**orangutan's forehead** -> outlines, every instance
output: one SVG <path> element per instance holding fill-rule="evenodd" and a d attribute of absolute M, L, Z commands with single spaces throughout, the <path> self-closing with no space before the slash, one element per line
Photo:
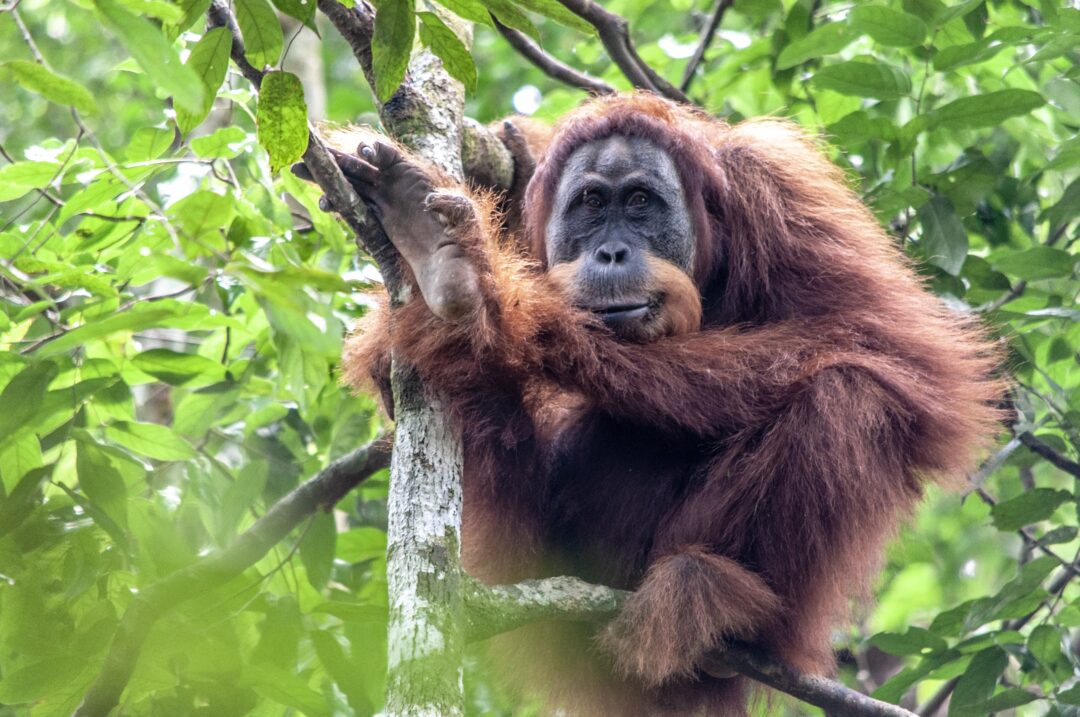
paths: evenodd
<path fill-rule="evenodd" d="M 559 195 L 575 194 L 578 185 L 594 177 L 615 183 L 630 179 L 672 202 L 679 201 L 682 187 L 677 169 L 671 157 L 662 149 L 648 138 L 614 135 L 584 144 L 573 151 L 566 163 L 561 175 Z"/>

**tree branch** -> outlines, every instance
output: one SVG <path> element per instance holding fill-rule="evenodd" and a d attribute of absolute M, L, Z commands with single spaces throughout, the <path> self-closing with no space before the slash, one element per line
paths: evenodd
<path fill-rule="evenodd" d="M 575 69 L 546 53 L 536 42 L 520 31 L 506 26 L 493 17 L 496 28 L 514 49 L 548 76 L 570 86 L 583 90 L 593 95 L 602 95 L 613 94 L 616 90 L 605 82 Z"/>
<path fill-rule="evenodd" d="M 713 12 L 703 31 L 698 45 L 685 71 L 679 87 L 684 93 L 688 91 L 707 50 L 710 46 L 721 23 L 726 10 L 733 5 L 734 0 L 718 0 Z"/>
<path fill-rule="evenodd" d="M 476 641 L 541 620 L 558 620 L 603 622 L 614 616 L 630 593 L 584 582 L 577 578 L 564 576 L 539 580 L 529 580 L 513 585 L 485 586 L 474 580 L 467 582 L 465 601 L 469 641 Z M 909 710 L 871 698 L 834 680 L 818 676 L 802 674 L 774 660 L 754 646 L 731 644 L 710 654 L 709 658 L 761 683 L 823 709 L 830 714 L 852 717 L 915 717 Z"/>
<path fill-rule="evenodd" d="M 649 90 L 673 100 L 686 103 L 690 102 L 684 93 L 661 76 L 639 57 L 630 37 L 628 20 L 607 10 L 592 0 L 558 0 L 561 4 L 596 28 L 601 41 L 609 55 L 622 72 L 635 87 Z"/>
<path fill-rule="evenodd" d="M 1080 478 L 1080 464 L 1062 455 L 1040 440 L 1030 432 L 1022 432 L 1018 437 L 1021 443 L 1030 450 L 1046 460 L 1056 467 L 1076 478 Z"/>
<path fill-rule="evenodd" d="M 388 467 L 391 453 L 389 440 L 381 438 L 336 460 L 278 501 L 246 531 L 227 547 L 203 557 L 140 591 L 133 599 L 121 619 L 100 672 L 75 713 L 75 717 L 105 717 L 116 705 L 132 674 L 144 641 L 155 622 L 182 602 L 227 583 L 254 564 L 304 519 L 319 509 L 329 509 L 358 484 L 378 470 Z"/>

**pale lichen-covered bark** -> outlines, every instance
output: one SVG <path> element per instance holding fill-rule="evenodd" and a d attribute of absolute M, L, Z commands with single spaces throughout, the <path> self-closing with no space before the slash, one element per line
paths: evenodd
<path fill-rule="evenodd" d="M 414 372 L 395 358 L 392 376 L 396 422 L 395 443 L 388 500 L 387 564 L 389 603 L 387 698 L 386 715 L 394 717 L 455 717 L 464 713 L 463 664 L 464 631 L 460 541 L 462 452 L 459 427 L 453 424 L 437 396 L 429 395 Z M 405 83 L 381 109 L 382 122 L 396 139 L 455 178 L 463 179 L 461 148 L 464 98 L 463 87 L 446 73 L 439 59 L 426 50 L 413 54 Z M 408 299 L 403 286 L 392 299 L 399 304 Z"/>

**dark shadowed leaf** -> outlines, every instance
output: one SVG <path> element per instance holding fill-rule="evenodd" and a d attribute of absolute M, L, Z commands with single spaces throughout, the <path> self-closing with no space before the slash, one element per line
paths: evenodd
<path fill-rule="evenodd" d="M 899 656 L 922 654 L 927 652 L 944 650 L 948 647 L 944 639 L 924 629 L 917 627 L 912 627 L 903 633 L 879 633 L 871 638 L 869 643 L 888 653 Z"/>
<path fill-rule="evenodd" d="M 1060 505 L 1072 499 L 1072 494 L 1068 491 L 1045 488 L 1038 488 L 1024 492 L 1015 498 L 996 504 L 991 511 L 994 524 L 999 530 L 1014 531 L 1036 522 L 1049 518 Z"/>
<path fill-rule="evenodd" d="M 397 0 L 381 3 L 376 13 L 372 45 L 372 60 L 378 98 L 384 102 L 388 101 L 400 84 L 404 76 L 412 49 L 416 23 L 414 13 L 414 0 Z"/>
<path fill-rule="evenodd" d="M 931 264 L 939 267 L 951 275 L 958 275 L 964 264 L 968 249 L 968 236 L 951 203 L 945 196 L 937 195 L 918 209 L 918 217 L 923 229 L 921 240 L 921 247 L 924 255 Z"/>
<path fill-rule="evenodd" d="M 986 713 L 970 711 L 973 706 L 986 700 L 991 696 L 998 679 L 1008 663 L 1008 654 L 1000 647 L 994 646 L 977 653 L 956 685 L 950 704 L 949 717 L 984 717 Z"/>
<path fill-rule="evenodd" d="M 910 80 L 900 69 L 885 63 L 875 62 L 850 61 L 824 67 L 816 72 L 810 82 L 819 89 L 827 89 L 847 95 L 883 99 L 895 99 L 908 95 L 911 90 Z"/>

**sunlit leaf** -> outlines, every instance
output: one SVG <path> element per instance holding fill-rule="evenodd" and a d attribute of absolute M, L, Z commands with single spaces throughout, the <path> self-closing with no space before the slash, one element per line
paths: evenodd
<path fill-rule="evenodd" d="M 58 104 L 70 106 L 86 114 L 97 114 L 99 109 L 92 95 L 85 87 L 70 79 L 54 73 L 39 63 L 23 60 L 11 60 L 0 65 L 0 70 L 6 71 L 22 86 L 41 95 L 47 99 Z"/>
<path fill-rule="evenodd" d="M 308 145 L 307 108 L 304 98 L 303 88 L 298 78 L 290 72 L 270 72 L 264 77 L 260 91 L 257 117 L 258 141 L 270 156 L 271 171 L 276 172 L 300 159 Z"/>
<path fill-rule="evenodd" d="M 204 100 L 205 90 L 202 81 L 194 70 L 180 62 L 179 56 L 159 29 L 146 19 L 133 14 L 113 0 L 94 0 L 102 18 L 111 31 L 118 36 L 146 74 L 158 85 L 173 96 L 177 106 L 192 112 L 198 112 Z"/>

